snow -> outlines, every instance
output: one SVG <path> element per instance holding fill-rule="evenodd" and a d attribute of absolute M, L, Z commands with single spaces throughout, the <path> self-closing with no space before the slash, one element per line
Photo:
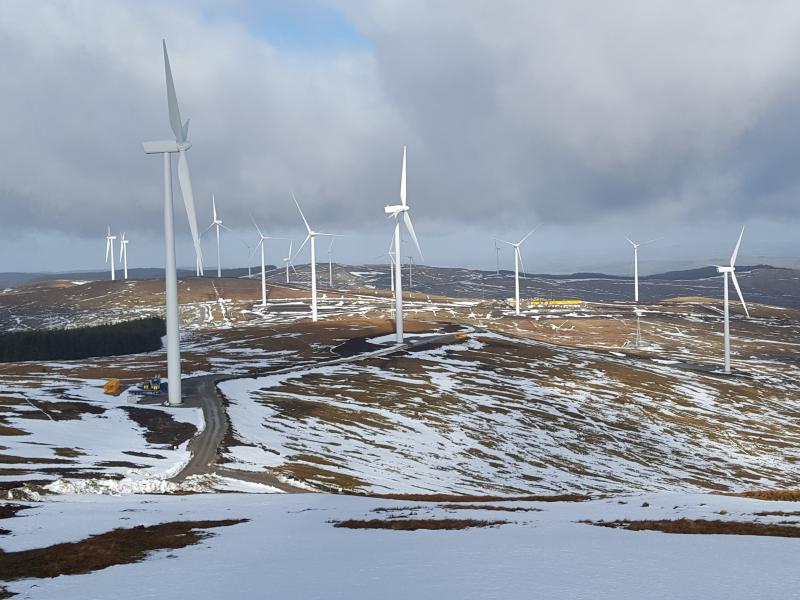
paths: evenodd
<path fill-rule="evenodd" d="M 792 510 L 792 505 L 704 495 L 651 494 L 578 503 L 501 503 L 510 506 L 537 508 L 542 512 L 448 511 L 435 505 L 322 494 L 257 496 L 234 493 L 195 496 L 107 497 L 60 497 L 3 522 L 13 533 L 2 538 L 3 550 L 12 551 L 77 540 L 118 527 L 149 525 L 176 520 L 248 518 L 250 522 L 209 530 L 213 535 L 196 546 L 152 553 L 143 563 L 114 566 L 91 574 L 12 582 L 5 585 L 23 598 L 73 600 L 113 597 L 118 600 L 158 597 L 204 599 L 272 597 L 286 599 L 398 599 L 417 598 L 510 599 L 525 598 L 615 600 L 718 599 L 757 598 L 765 600 L 792 598 L 800 585 L 800 574 L 796 567 L 796 539 L 738 536 L 674 535 L 651 532 L 632 532 L 591 526 L 577 522 L 586 519 L 678 517 L 752 520 L 756 510 Z M 392 516 L 506 519 L 510 525 L 460 531 L 415 531 L 350 530 L 333 528 L 331 521 L 349 518 L 386 518 L 386 513 L 372 512 L 377 508 L 400 508 Z M 778 518 L 758 518 L 768 523 Z"/>

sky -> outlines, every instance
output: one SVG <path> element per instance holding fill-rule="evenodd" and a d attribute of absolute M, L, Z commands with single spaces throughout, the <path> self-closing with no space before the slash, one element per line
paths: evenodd
<path fill-rule="evenodd" d="M 346 235 L 333 243 L 332 260 L 350 263 L 385 262 L 392 230 L 382 206 L 398 202 L 402 147 L 408 146 L 408 203 L 424 255 L 414 260 L 435 265 L 495 269 L 494 237 L 515 241 L 539 225 L 522 250 L 528 272 L 631 271 L 632 251 L 624 236 L 651 242 L 640 253 L 644 273 L 722 262 L 730 254 L 741 226 L 747 226 L 739 262 L 800 266 L 800 170 L 795 165 L 800 139 L 800 4 L 788 1 L 698 0 L 690 2 L 621 0 L 611 3 L 531 0 L 438 2 L 415 0 L 277 0 L 257 2 L 53 1 L 4 0 L 0 5 L 0 205 L 0 271 L 59 271 L 104 269 L 106 227 L 129 238 L 129 267 L 163 266 L 163 175 L 160 157 L 144 155 L 141 142 L 170 138 L 161 43 L 166 38 L 182 116 L 191 118 L 189 161 L 201 230 L 210 224 L 212 192 L 228 232 L 223 231 L 223 267 L 245 266 L 255 235 L 250 213 L 268 235 L 302 240 L 305 232 L 289 193 L 294 192 L 315 230 Z M 194 266 L 187 221 L 176 183 L 175 212 L 178 265 Z M 268 242 L 267 261 L 279 263 L 289 250 L 282 239 Z M 203 241 L 207 269 L 217 262 L 212 234 Z M 513 268 L 513 253 L 504 245 L 500 266 Z M 318 244 L 319 261 L 327 260 L 328 242 Z"/>

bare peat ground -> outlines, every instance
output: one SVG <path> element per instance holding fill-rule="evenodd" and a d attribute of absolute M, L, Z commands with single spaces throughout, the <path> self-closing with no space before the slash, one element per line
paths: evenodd
<path fill-rule="evenodd" d="M 584 521 L 585 523 L 597 526 L 634 531 L 655 531 L 674 534 L 715 535 L 735 535 L 785 537 L 795 538 L 800 537 L 800 527 L 787 525 L 734 521 L 711 520 L 701 519 L 684 519 L 672 520 L 664 519 L 662 520 L 645 520 L 637 521 L 623 520 L 607 522 L 601 521 L 596 522 Z"/>
<path fill-rule="evenodd" d="M 508 524 L 508 521 L 498 520 L 493 521 L 470 519 L 398 519 L 394 520 L 373 519 L 369 520 L 348 520 L 336 522 L 333 527 L 351 529 L 373 529 L 403 531 L 430 530 L 460 530 L 478 527 L 491 527 Z"/>

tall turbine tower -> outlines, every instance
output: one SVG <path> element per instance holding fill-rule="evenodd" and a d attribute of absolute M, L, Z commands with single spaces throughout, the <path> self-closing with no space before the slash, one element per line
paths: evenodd
<path fill-rule="evenodd" d="M 496 253 L 496 276 L 498 276 L 499 278 L 500 272 L 500 248 L 498 244 L 497 243 L 497 239 L 494 240 L 494 245 Z"/>
<path fill-rule="evenodd" d="M 400 205 L 391 205 L 385 206 L 384 212 L 395 219 L 394 240 L 394 250 L 395 254 L 394 261 L 395 301 L 396 340 L 399 345 L 403 340 L 402 281 L 401 244 L 400 218 L 401 214 L 406 228 L 414 243 L 421 258 L 423 256 L 415 234 L 412 222 L 409 213 L 409 207 L 406 201 L 406 169 L 407 149 L 404 145 L 400 187 Z"/>
<path fill-rule="evenodd" d="M 114 281 L 115 279 L 114 249 L 114 240 L 116 240 L 116 236 L 111 235 L 110 226 L 108 226 L 106 240 L 106 255 L 105 259 L 106 263 L 109 263 L 109 257 L 110 259 L 110 266 L 111 280 Z"/>
<path fill-rule="evenodd" d="M 189 121 L 182 123 L 169 62 L 165 40 L 163 46 L 169 118 L 175 139 L 143 143 L 146 154 L 162 154 L 164 170 L 164 220 L 165 242 L 165 271 L 168 391 L 170 404 L 181 404 L 180 329 L 174 235 L 171 153 L 178 153 L 178 181 L 186 210 L 195 250 L 198 274 L 202 275 L 202 253 L 196 218 L 190 175 L 186 152 L 192 145 L 187 141 Z"/>
<path fill-rule="evenodd" d="M 211 223 L 207 229 L 203 233 L 209 231 L 212 227 L 216 228 L 217 258 L 217 277 L 221 279 L 221 265 L 220 234 L 220 228 L 224 229 L 228 231 L 232 231 L 228 227 L 224 225 L 222 221 L 218 216 L 216 209 L 214 193 L 212 195 L 212 204 L 213 218 Z"/>
<path fill-rule="evenodd" d="M 520 265 L 523 269 L 524 272 L 524 266 L 521 255 L 520 247 L 528 237 L 534 233 L 538 227 L 537 226 L 527 234 L 519 241 L 515 243 L 503 240 L 497 240 L 513 247 L 514 249 L 515 263 L 515 311 L 516 315 L 520 315 L 520 297 L 519 274 Z"/>
<path fill-rule="evenodd" d="M 127 255 L 127 247 L 129 240 L 125 238 L 125 233 L 123 232 L 121 236 L 120 243 L 120 262 L 123 266 L 124 280 L 128 280 Z"/>
<path fill-rule="evenodd" d="M 716 266 L 718 272 L 724 275 L 724 373 L 730 374 L 730 340 L 729 317 L 729 289 L 728 280 L 729 274 L 733 283 L 746 315 L 749 319 L 749 313 L 741 292 L 735 273 L 735 264 L 745 228 L 743 226 L 739 237 L 731 257 L 729 266 Z"/>
<path fill-rule="evenodd" d="M 317 322 L 317 293 L 316 270 L 315 238 L 318 236 L 334 236 L 335 234 L 317 232 L 311 229 L 293 193 L 292 197 L 297 207 L 304 224 L 307 230 L 308 234 L 295 255 L 296 256 L 301 252 L 306 243 L 310 241 L 311 281 L 312 303 L 312 321 Z"/>

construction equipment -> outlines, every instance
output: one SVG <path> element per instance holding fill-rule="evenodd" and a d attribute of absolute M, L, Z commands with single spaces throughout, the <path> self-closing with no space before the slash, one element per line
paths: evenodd
<path fill-rule="evenodd" d="M 163 383 L 160 377 L 156 376 L 139 384 L 138 386 L 130 390 L 129 393 L 136 396 L 142 396 L 153 397 L 168 393 L 168 384 L 165 380 Z"/>
<path fill-rule="evenodd" d="M 106 382 L 103 387 L 104 394 L 111 395 L 119 395 L 122 391 L 122 385 L 119 379 L 113 378 Z"/>

